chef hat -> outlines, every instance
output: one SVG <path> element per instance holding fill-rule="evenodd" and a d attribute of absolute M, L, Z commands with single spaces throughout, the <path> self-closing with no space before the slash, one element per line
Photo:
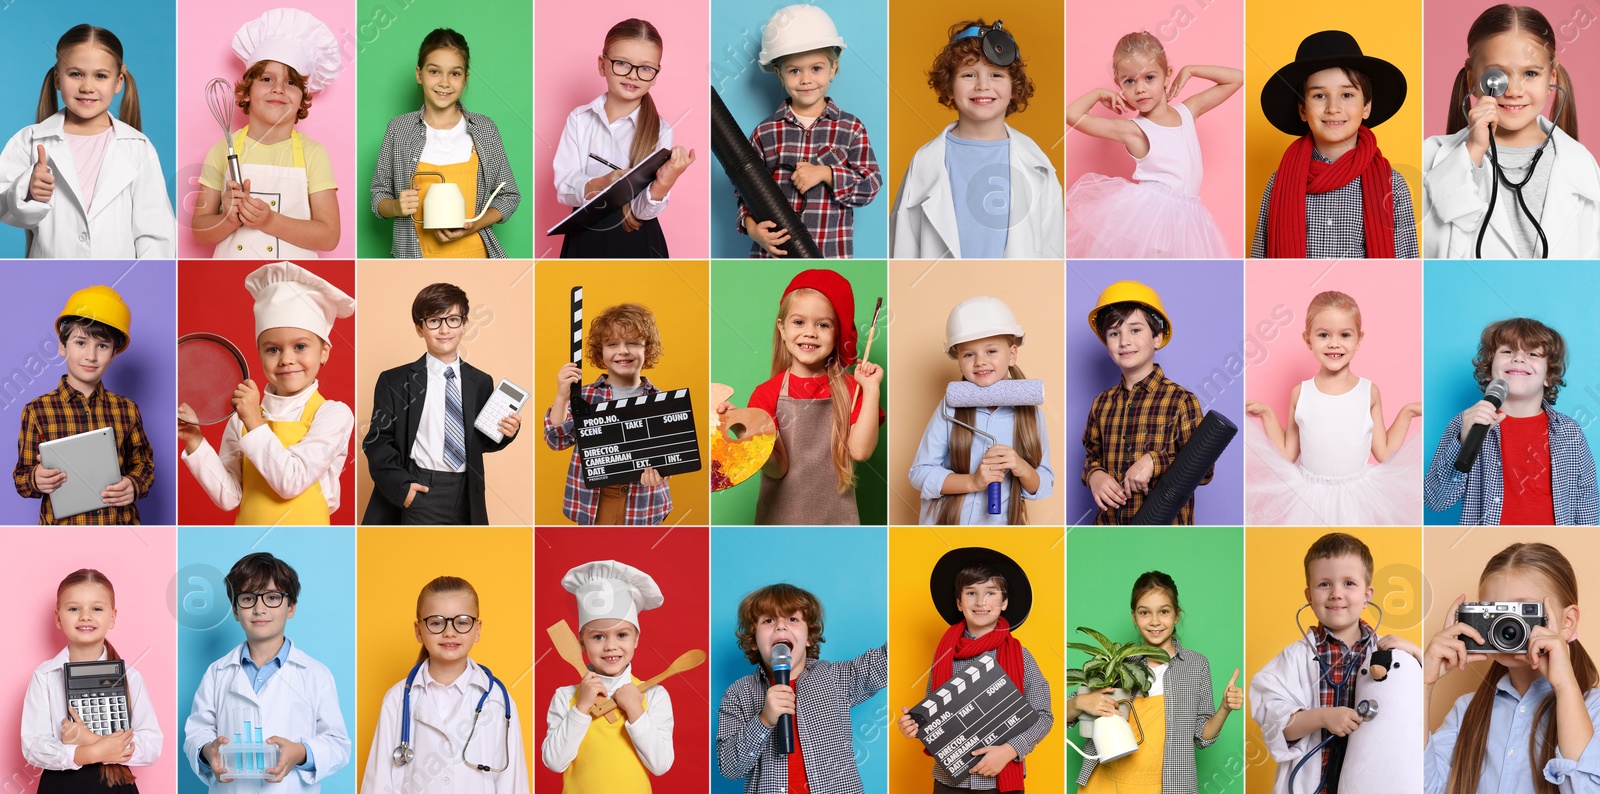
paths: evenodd
<path fill-rule="evenodd" d="M 254 299 L 254 312 L 257 338 L 269 328 L 286 327 L 299 328 L 316 333 L 323 341 L 327 342 L 336 318 L 350 317 L 356 308 L 354 299 L 321 277 L 290 262 L 284 261 L 261 266 L 247 277 L 244 284 Z"/>
<path fill-rule="evenodd" d="M 577 597 L 579 616 L 579 629 L 595 620 L 606 619 L 623 620 L 639 628 L 638 612 L 662 606 L 664 598 L 654 579 L 649 575 L 631 566 L 611 560 L 588 563 L 571 568 L 562 580 L 562 587 Z"/>
<path fill-rule="evenodd" d="M 307 92 L 316 93 L 325 88 L 338 76 L 342 61 L 339 43 L 330 29 L 313 15 L 302 10 L 290 8 L 276 8 L 267 11 L 258 18 L 245 23 L 235 34 L 232 45 L 234 51 L 249 67 L 266 59 L 287 64 L 307 79 Z"/>

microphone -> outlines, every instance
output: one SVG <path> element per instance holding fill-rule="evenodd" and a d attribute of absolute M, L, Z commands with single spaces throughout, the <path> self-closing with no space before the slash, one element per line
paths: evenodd
<path fill-rule="evenodd" d="M 1491 97 L 1498 97 L 1505 94 L 1509 86 L 1509 79 L 1505 72 L 1498 68 L 1490 67 L 1480 77 L 1478 86 L 1481 94 Z"/>
<path fill-rule="evenodd" d="M 790 647 L 787 643 L 776 643 L 771 650 L 771 663 L 773 683 L 783 685 L 789 685 L 792 662 L 792 655 Z M 786 755 L 794 754 L 795 748 L 795 731 L 792 714 L 782 714 L 776 727 L 778 737 L 776 741 L 781 752 Z"/>
<path fill-rule="evenodd" d="M 1488 429 L 1487 425 L 1475 424 L 1469 430 L 1462 444 L 1455 462 L 1455 467 L 1459 472 L 1466 473 L 1471 471 L 1479 454 Z M 1504 379 L 1496 378 L 1489 383 L 1483 398 L 1497 409 L 1501 408 L 1509 390 L 1508 384 Z"/>

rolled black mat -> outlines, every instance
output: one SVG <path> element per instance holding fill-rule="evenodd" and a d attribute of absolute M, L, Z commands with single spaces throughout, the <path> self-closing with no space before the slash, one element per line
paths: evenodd
<path fill-rule="evenodd" d="M 719 93 L 713 88 L 711 122 L 712 150 L 730 180 L 740 193 L 752 218 L 758 222 L 773 221 L 789 232 L 789 241 L 778 247 L 787 252 L 789 258 L 823 258 L 821 253 L 812 237 L 781 192 L 767 168 L 722 100 Z"/>
<path fill-rule="evenodd" d="M 1216 411 L 1207 413 L 1189 440 L 1179 451 L 1171 465 L 1151 490 L 1130 523 L 1134 525 L 1163 525 L 1170 524 L 1237 433 L 1239 429 L 1228 418 Z"/>

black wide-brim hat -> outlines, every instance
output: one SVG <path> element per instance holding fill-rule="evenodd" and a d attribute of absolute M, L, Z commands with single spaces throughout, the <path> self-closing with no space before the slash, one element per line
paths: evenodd
<path fill-rule="evenodd" d="M 1306 79 L 1317 71 L 1339 67 L 1357 69 L 1368 77 L 1372 86 L 1370 116 L 1361 123 L 1372 129 L 1394 116 L 1403 105 L 1407 92 L 1407 82 L 1404 73 L 1392 63 L 1363 53 L 1356 39 L 1349 33 L 1337 29 L 1315 33 L 1305 38 L 1298 47 L 1295 60 L 1277 71 L 1263 86 L 1260 99 L 1263 113 L 1272 125 L 1285 133 L 1298 137 L 1310 132 L 1309 124 L 1300 118 L 1299 109 Z"/>
<path fill-rule="evenodd" d="M 930 577 L 930 592 L 935 608 L 948 625 L 964 621 L 964 617 L 958 607 L 957 577 L 964 568 L 982 564 L 1005 577 L 1007 584 L 1007 607 L 1001 612 L 1012 630 L 1019 628 L 1030 613 L 1033 594 L 1026 572 L 1015 561 L 998 551 L 981 547 L 965 547 L 951 550 L 942 556 L 933 568 Z"/>

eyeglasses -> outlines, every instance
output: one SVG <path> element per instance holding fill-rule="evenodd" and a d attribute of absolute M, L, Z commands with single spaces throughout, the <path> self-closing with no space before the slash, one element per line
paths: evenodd
<path fill-rule="evenodd" d="M 423 618 L 422 622 L 430 634 L 441 634 L 445 631 L 447 626 L 453 626 L 457 633 L 464 634 L 471 631 L 477 622 L 477 617 L 469 615 L 457 615 L 452 618 L 439 615 L 434 615 Z"/>
<path fill-rule="evenodd" d="M 278 608 L 283 604 L 287 594 L 282 592 L 265 592 L 261 593 L 247 592 L 240 592 L 235 597 L 235 604 L 238 608 L 245 609 L 253 608 L 256 604 L 258 597 L 263 605 L 268 608 Z"/>
<path fill-rule="evenodd" d="M 426 327 L 431 330 L 436 330 L 440 328 L 442 324 L 452 329 L 461 327 L 464 323 L 465 319 L 462 315 L 450 315 L 443 317 L 435 317 L 425 318 L 423 322 Z"/>
<path fill-rule="evenodd" d="M 639 79 L 646 82 L 652 82 L 659 73 L 659 68 L 645 65 L 635 65 L 623 60 L 610 59 L 611 69 L 616 76 L 627 77 L 636 73 Z"/>

